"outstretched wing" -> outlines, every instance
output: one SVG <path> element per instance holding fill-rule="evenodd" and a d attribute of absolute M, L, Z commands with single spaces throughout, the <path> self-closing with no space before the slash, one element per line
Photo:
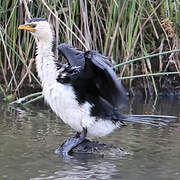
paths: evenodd
<path fill-rule="evenodd" d="M 120 81 L 119 81 L 117 76 L 113 70 L 111 66 L 111 65 L 106 57 L 95 51 L 88 51 L 84 53 L 85 60 L 85 64 L 83 76 L 89 78 L 91 78 L 99 92 L 101 97 L 102 96 L 105 99 L 115 107 L 119 107 L 119 108 L 123 106 L 127 103 L 128 98 L 126 94 L 126 92 Z"/>
<path fill-rule="evenodd" d="M 60 44 L 58 47 L 58 52 L 66 58 L 68 62 L 68 64 L 72 66 L 72 67 L 76 66 L 77 67 L 79 66 L 83 68 L 85 63 L 84 52 L 76 49 L 77 48 L 73 48 L 67 44 L 63 43 L 64 44 Z"/>
<path fill-rule="evenodd" d="M 117 77 L 115 73 L 112 69 L 112 66 L 107 57 L 106 57 L 95 51 L 90 51 L 84 52 L 71 47 L 69 45 L 65 44 L 60 44 L 58 47 L 59 52 L 67 59 L 69 65 L 73 67 L 78 67 L 79 71 L 79 73 L 74 73 L 76 74 L 76 78 L 68 78 L 71 79 L 67 82 L 74 84 L 73 85 L 75 89 L 78 93 L 79 98 L 83 101 L 85 101 L 88 96 L 91 95 L 104 98 L 108 102 L 115 107 L 121 108 L 123 106 L 127 103 L 127 98 L 125 89 L 123 87 Z M 69 73 L 68 75 L 74 77 L 74 76 L 70 75 L 73 73 Z"/>

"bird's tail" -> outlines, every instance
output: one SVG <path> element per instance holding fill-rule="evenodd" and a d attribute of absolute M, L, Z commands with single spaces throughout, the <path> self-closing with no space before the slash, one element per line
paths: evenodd
<path fill-rule="evenodd" d="M 127 115 L 129 116 L 125 116 L 123 119 L 123 121 L 132 122 L 144 124 L 149 125 L 161 127 L 162 126 L 167 126 L 168 124 L 169 123 L 173 121 L 177 118 L 176 116 L 172 116 L 158 115 Z"/>

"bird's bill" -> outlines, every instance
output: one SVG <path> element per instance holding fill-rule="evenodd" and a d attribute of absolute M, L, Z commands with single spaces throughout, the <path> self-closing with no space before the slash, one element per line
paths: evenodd
<path fill-rule="evenodd" d="M 18 28 L 18 29 L 30 31 L 28 32 L 35 32 L 37 30 L 29 25 L 25 24 L 24 25 L 20 25 Z"/>

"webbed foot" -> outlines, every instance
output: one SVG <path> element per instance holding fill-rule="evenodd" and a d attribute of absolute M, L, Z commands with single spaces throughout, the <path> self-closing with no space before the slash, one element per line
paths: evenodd
<path fill-rule="evenodd" d="M 75 136 L 72 137 L 67 140 L 55 150 L 56 155 L 57 154 L 62 154 L 65 158 L 66 156 L 68 157 L 71 150 L 78 145 L 83 142 L 87 135 L 87 131 L 88 130 L 84 129 L 83 130 L 81 133 L 77 132 Z"/>

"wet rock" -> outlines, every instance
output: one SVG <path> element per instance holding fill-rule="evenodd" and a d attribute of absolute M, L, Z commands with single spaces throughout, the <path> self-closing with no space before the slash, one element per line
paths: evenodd
<path fill-rule="evenodd" d="M 125 151 L 121 148 L 113 145 L 110 145 L 98 142 L 99 141 L 91 141 L 87 139 L 86 138 L 83 142 L 74 148 L 72 149 L 71 154 L 78 153 L 88 154 L 103 155 L 101 156 L 108 155 L 117 155 L 122 156 L 127 155 L 132 153 L 130 153 Z M 58 153 L 61 153 L 62 151 L 62 147 L 59 147 L 58 149 Z"/>

